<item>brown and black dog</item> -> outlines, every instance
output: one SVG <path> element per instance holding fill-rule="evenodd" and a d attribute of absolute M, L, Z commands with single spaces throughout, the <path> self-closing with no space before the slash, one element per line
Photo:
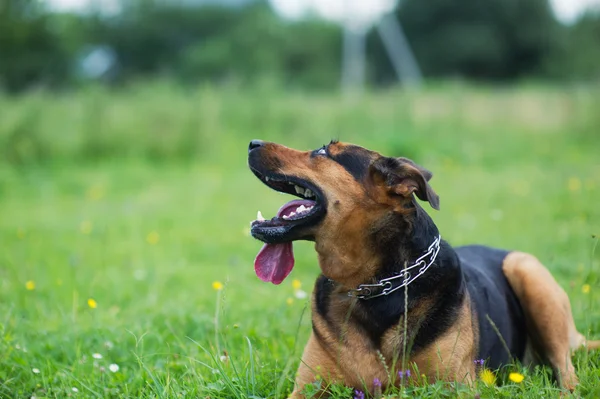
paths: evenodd
<path fill-rule="evenodd" d="M 265 221 L 260 214 L 251 227 L 252 236 L 266 243 L 256 259 L 255 270 L 260 279 L 278 284 L 290 273 L 294 263 L 291 243 L 296 240 L 314 240 L 322 275 L 316 280 L 312 300 L 312 333 L 303 353 L 293 397 L 302 397 L 303 387 L 319 378 L 361 389 L 373 390 L 375 382 L 386 386 L 400 383 L 399 371 L 410 370 L 414 382 L 441 380 L 470 383 L 476 379 L 478 359 L 483 359 L 487 368 L 495 369 L 516 359 L 525 364 L 540 363 L 550 365 L 560 386 L 571 391 L 579 384 L 571 360 L 572 351 L 581 347 L 599 348 L 600 341 L 587 341 L 574 324 L 568 297 L 546 268 L 532 255 L 480 246 L 452 247 L 441 238 L 437 226 L 414 198 L 429 202 L 434 209 L 439 209 L 438 197 L 429 184 L 432 174 L 406 158 L 390 158 L 360 147 L 335 141 L 316 150 L 304 152 L 254 139 L 249 146 L 248 164 L 253 173 L 270 188 L 302 198 L 285 204 L 274 218 Z"/>

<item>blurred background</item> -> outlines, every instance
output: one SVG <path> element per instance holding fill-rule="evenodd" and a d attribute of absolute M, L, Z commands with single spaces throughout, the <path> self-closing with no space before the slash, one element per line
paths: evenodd
<path fill-rule="evenodd" d="M 398 81 L 391 53 L 407 54 L 398 36 L 388 32 L 400 26 L 416 61 L 416 65 L 425 78 L 511 83 L 521 80 L 542 80 L 550 82 L 585 82 L 599 78 L 600 26 L 597 0 L 512 0 L 466 1 L 436 0 L 425 3 L 415 0 L 376 0 L 365 2 L 346 0 L 61 0 L 3 0 L 0 10 L 0 86 L 12 93 L 41 88 L 65 90 L 92 80 L 119 86 L 139 79 L 168 78 L 183 86 L 209 82 L 216 85 L 256 85 L 266 80 L 287 87 L 333 91 L 339 86 L 345 27 L 365 35 L 366 45 L 365 80 L 371 87 L 384 87 Z M 392 45 L 386 48 L 381 32 L 386 32 Z"/>
<path fill-rule="evenodd" d="M 406 156 L 433 171 L 432 185 L 441 198 L 441 212 L 429 211 L 446 239 L 456 245 L 475 242 L 534 253 L 547 265 L 570 295 L 579 330 L 597 339 L 600 332 L 600 253 L 596 250 L 600 226 L 600 10 L 599 0 L 85 0 L 0 0 L 0 397 L 65 397 L 79 392 L 86 397 L 285 397 L 291 386 L 302 348 L 310 330 L 306 298 L 319 271 L 311 243 L 295 242 L 296 268 L 278 288 L 258 281 L 252 264 L 261 244 L 249 236 L 249 223 L 258 211 L 271 218 L 287 199 L 258 182 L 245 165 L 249 140 L 259 138 L 306 150 L 317 148 L 334 138 L 358 144 L 391 156 Z M 600 356 L 577 362 L 583 393 L 600 398 L 597 381 Z M 532 376 L 538 382 L 524 386 L 536 398 L 546 378 Z M 507 391 L 505 398 L 520 395 L 521 391 Z"/>

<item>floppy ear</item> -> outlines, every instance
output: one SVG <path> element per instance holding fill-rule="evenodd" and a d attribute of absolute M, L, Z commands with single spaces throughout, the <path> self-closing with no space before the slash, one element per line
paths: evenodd
<path fill-rule="evenodd" d="M 389 193 L 407 198 L 411 198 L 413 193 L 420 199 L 424 201 L 428 201 L 434 209 L 439 210 L 439 197 L 428 183 L 432 176 L 431 172 L 406 158 L 402 158 L 380 157 L 370 165 L 370 174 L 375 184 L 381 185 L 385 185 Z"/>

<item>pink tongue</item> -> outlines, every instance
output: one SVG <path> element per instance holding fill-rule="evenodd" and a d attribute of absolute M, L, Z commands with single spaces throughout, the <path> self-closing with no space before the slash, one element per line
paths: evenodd
<path fill-rule="evenodd" d="M 287 243 L 277 244 L 265 244 L 259 252 L 254 263 L 256 275 L 263 281 L 275 284 L 279 284 L 287 277 L 294 267 L 294 260 L 292 242 Z"/>
<path fill-rule="evenodd" d="M 275 284 L 280 284 L 290 273 L 294 266 L 293 246 L 292 242 L 277 244 L 265 244 L 256 256 L 254 264 L 257 276 L 263 281 Z M 307 207 L 315 205 L 314 201 L 306 200 L 293 200 L 282 206 L 276 215 L 280 217 L 289 215 L 299 207 L 303 205 Z"/>

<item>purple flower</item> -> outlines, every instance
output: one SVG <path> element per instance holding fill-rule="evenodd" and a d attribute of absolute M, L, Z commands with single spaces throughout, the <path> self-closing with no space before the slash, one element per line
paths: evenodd
<path fill-rule="evenodd" d="M 484 359 L 477 359 L 479 360 L 475 360 L 474 362 L 476 365 L 480 365 L 483 366 L 484 364 Z"/>
<path fill-rule="evenodd" d="M 404 379 L 403 378 L 405 375 L 408 379 L 411 375 L 411 373 L 410 369 L 408 369 L 404 371 L 402 370 L 398 371 L 398 375 L 400 379 Z"/>
<path fill-rule="evenodd" d="M 354 399 L 365 399 L 365 393 L 359 390 L 355 390 L 355 392 Z"/>
<path fill-rule="evenodd" d="M 374 387 L 379 387 L 380 389 L 382 385 L 380 380 L 378 378 L 374 378 L 374 379 L 373 383 Z"/>

